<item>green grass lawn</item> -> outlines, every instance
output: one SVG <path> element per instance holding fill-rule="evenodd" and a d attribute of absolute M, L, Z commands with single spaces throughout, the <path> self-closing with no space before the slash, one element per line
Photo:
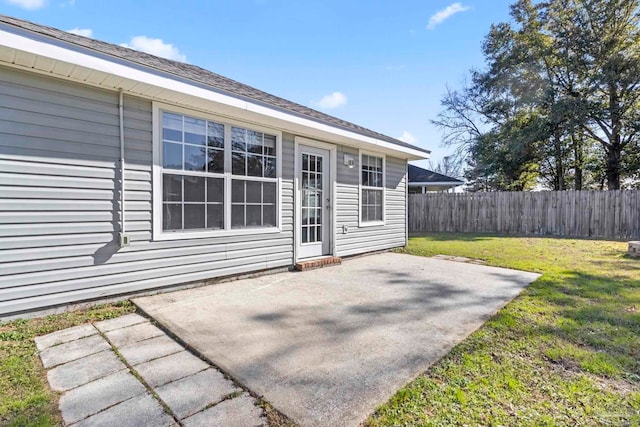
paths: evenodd
<path fill-rule="evenodd" d="M 432 234 L 411 238 L 405 252 L 419 256 L 454 255 L 485 260 L 486 264 L 542 273 L 540 278 L 478 330 L 422 375 L 401 389 L 366 422 L 367 426 L 448 425 L 547 425 L 551 426 L 600 425 L 610 426 L 640 425 L 640 260 L 625 256 L 626 243 L 603 241 L 545 238 L 496 237 L 480 235 Z"/>
<path fill-rule="evenodd" d="M 412 238 L 405 252 L 423 256 L 441 254 L 462 256 L 485 260 L 487 264 L 543 273 L 542 277 L 427 372 L 400 390 L 365 423 L 369 426 L 444 425 L 612 425 L 640 425 L 640 260 L 625 257 L 626 244 L 616 242 L 542 238 L 517 238 L 468 235 L 439 234 Z M 57 394 L 50 390 L 33 341 L 33 337 L 87 322 L 110 318 L 134 311 L 134 306 L 126 302 L 36 319 L 16 321 L 0 325 L 0 425 L 27 425 L 48 426 L 61 424 L 57 407 Z M 279 424 L 270 417 L 270 424 Z"/>
<path fill-rule="evenodd" d="M 84 323 L 112 318 L 135 311 L 135 307 L 130 303 L 129 302 L 99 306 L 89 310 L 77 311 L 30 320 L 18 320 L 0 325 L 0 426 L 50 426 L 63 425 L 57 407 L 58 395 L 49 389 L 45 372 L 37 356 L 37 351 L 33 338 L 37 336 Z"/>

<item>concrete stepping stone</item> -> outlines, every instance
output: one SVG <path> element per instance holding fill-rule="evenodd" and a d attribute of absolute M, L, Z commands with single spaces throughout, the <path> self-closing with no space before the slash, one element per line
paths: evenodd
<path fill-rule="evenodd" d="M 58 331 L 42 336 L 35 338 L 36 347 L 40 351 L 53 346 L 72 341 L 99 333 L 91 324 L 85 324 L 74 327 Z"/>
<path fill-rule="evenodd" d="M 49 369 L 62 364 L 99 352 L 110 349 L 110 345 L 99 335 L 96 334 L 73 341 L 47 348 L 41 351 L 39 355 L 43 364 L 44 368 Z"/>
<path fill-rule="evenodd" d="M 144 426 L 163 427 L 176 425 L 174 419 L 165 412 L 159 402 L 149 394 L 147 393 L 132 398 L 120 403 L 81 421 L 73 425 L 73 427 L 137 427 Z"/>
<path fill-rule="evenodd" d="M 183 347 L 165 334 L 159 336 L 125 346 L 118 349 L 120 353 L 128 363 L 132 366 L 182 351 L 185 351 Z"/>
<path fill-rule="evenodd" d="M 114 352 L 110 350 L 106 350 L 59 366 L 48 371 L 47 376 L 50 385 L 53 390 L 60 391 L 66 391 L 124 369 L 127 367 L 117 358 Z"/>
<path fill-rule="evenodd" d="M 165 385 L 155 389 L 156 392 L 178 418 L 182 419 L 202 410 L 209 405 L 219 402 L 225 397 L 235 392 L 242 391 L 237 388 L 218 371 L 212 369 L 208 369 Z"/>
<path fill-rule="evenodd" d="M 147 322 L 105 332 L 105 335 L 115 347 L 120 347 L 137 342 L 165 334 L 164 332 L 155 326 L 148 322 Z"/>
<path fill-rule="evenodd" d="M 67 424 L 71 424 L 126 400 L 132 397 L 146 393 L 146 388 L 131 373 L 123 370 L 86 384 L 73 389 L 62 395 L 59 402 L 59 406 L 63 419 Z"/>
<path fill-rule="evenodd" d="M 136 366 L 135 369 L 142 378 L 152 387 L 157 387 L 204 370 L 210 367 L 209 365 L 197 357 L 186 351 L 181 352 L 153 360 Z"/>
<path fill-rule="evenodd" d="M 94 326 L 99 329 L 103 333 L 133 325 L 148 322 L 150 320 L 136 313 L 132 313 L 127 315 L 122 316 L 94 323 Z"/>
<path fill-rule="evenodd" d="M 212 407 L 183 420 L 182 423 L 185 427 L 205 427 L 214 426 L 237 427 L 243 427 L 266 426 L 266 421 L 262 414 L 261 408 L 257 407 L 253 398 L 249 394 L 245 393 L 240 396 L 232 399 L 226 400 Z"/>

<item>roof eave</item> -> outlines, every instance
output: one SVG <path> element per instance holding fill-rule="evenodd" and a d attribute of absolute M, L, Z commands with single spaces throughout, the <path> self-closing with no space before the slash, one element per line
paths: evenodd
<path fill-rule="evenodd" d="M 111 56 L 25 29 L 0 22 L 0 63 L 83 83 L 108 89 L 122 89 L 128 94 L 203 110 L 212 110 L 216 113 L 266 126 L 275 127 L 312 138 L 318 138 L 332 142 L 366 148 L 375 148 L 388 154 L 411 160 L 427 159 L 431 155 L 429 150 L 402 146 L 306 117 L 238 96 L 149 67 Z M 75 68 L 68 75 L 55 73 L 55 66 L 59 63 L 71 65 Z"/>
<path fill-rule="evenodd" d="M 450 181 L 428 182 L 415 182 L 409 181 L 409 186 L 442 186 L 446 185 L 449 186 L 459 186 L 464 184 L 464 182 L 458 181 Z"/>

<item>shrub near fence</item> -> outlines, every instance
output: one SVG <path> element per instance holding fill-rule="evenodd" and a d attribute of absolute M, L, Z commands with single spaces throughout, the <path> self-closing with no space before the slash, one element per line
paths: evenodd
<path fill-rule="evenodd" d="M 547 235 L 606 238 L 623 240 L 640 239 L 640 190 L 622 190 L 618 191 L 567 191 L 460 193 L 456 194 L 444 193 L 410 194 L 408 204 L 409 232 L 463 232 L 529 235 Z"/>

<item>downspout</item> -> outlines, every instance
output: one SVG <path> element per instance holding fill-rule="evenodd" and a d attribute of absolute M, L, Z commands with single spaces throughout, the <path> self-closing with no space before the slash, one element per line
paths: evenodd
<path fill-rule="evenodd" d="M 120 223 L 119 246 L 122 247 L 129 245 L 129 238 L 125 231 L 125 148 L 124 125 L 123 89 L 119 88 L 119 95 L 118 107 L 119 111 L 119 125 L 120 147 L 120 160 L 119 164 L 121 189 L 120 190 Z"/>

